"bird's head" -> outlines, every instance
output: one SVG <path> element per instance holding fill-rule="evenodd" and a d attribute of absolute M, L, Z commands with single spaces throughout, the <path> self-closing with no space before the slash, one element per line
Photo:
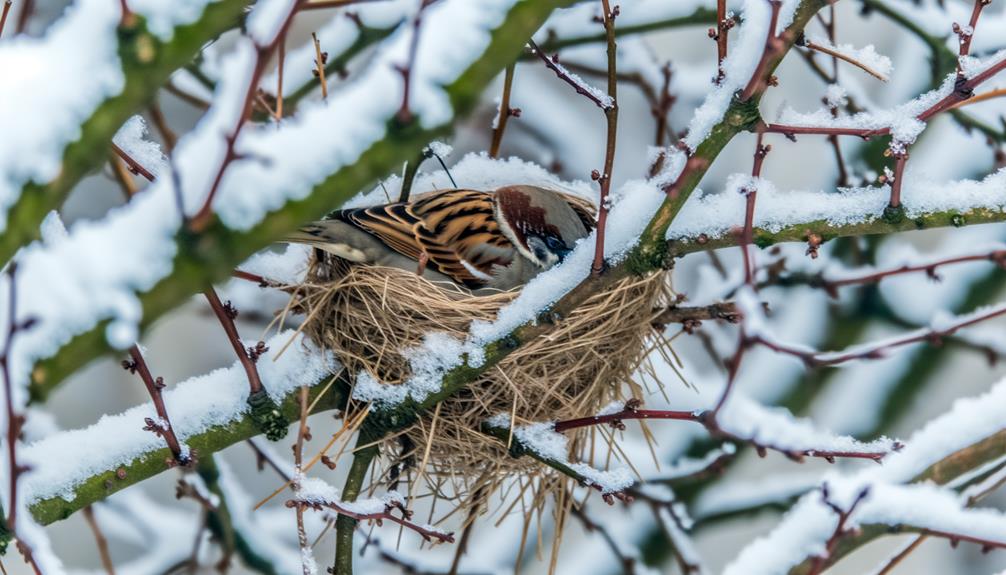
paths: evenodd
<path fill-rule="evenodd" d="M 562 261 L 573 248 L 576 242 L 587 235 L 592 225 L 592 216 L 579 199 L 547 189 L 523 185 L 517 185 L 499 188 L 494 195 L 494 208 L 496 219 L 504 235 L 513 243 L 520 255 L 544 269 L 548 269 Z"/>

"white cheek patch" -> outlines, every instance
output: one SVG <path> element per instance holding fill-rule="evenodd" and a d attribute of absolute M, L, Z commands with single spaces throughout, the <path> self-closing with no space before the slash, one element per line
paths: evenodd
<path fill-rule="evenodd" d="M 519 254 L 538 265 L 544 267 L 544 264 L 531 252 L 527 248 L 522 242 L 518 241 L 516 234 L 510 224 L 503 215 L 497 204 L 493 210 L 495 219 L 503 235 L 512 243 Z"/>

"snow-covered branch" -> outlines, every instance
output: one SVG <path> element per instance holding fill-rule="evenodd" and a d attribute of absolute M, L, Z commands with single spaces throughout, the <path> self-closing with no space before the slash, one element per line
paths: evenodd
<path fill-rule="evenodd" d="M 0 153 L 0 262 L 7 262 L 18 249 L 39 237 L 39 225 L 50 210 L 59 208 L 77 182 L 105 160 L 108 142 L 125 120 L 153 99 L 158 89 L 176 69 L 189 62 L 206 43 L 237 24 L 249 2 L 242 0 L 142 3 L 134 11 L 135 18 L 123 23 L 118 3 L 99 0 L 81 0 L 72 5 L 47 34 L 40 39 L 16 38 L 0 44 L 0 90 L 7 96 L 0 117 L 6 133 Z M 73 89 L 53 89 L 54 78 Z"/>

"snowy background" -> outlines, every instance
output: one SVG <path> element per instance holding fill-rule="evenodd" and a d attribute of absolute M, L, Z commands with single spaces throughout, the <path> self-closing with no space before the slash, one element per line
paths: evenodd
<path fill-rule="evenodd" d="M 915 330 L 939 330 L 966 320 L 965 313 L 997 317 L 1006 293 L 1006 271 L 987 260 L 940 266 L 936 282 L 924 270 L 838 290 L 836 298 L 799 280 L 818 273 L 832 281 L 1006 250 L 1006 225 L 994 223 L 828 242 L 812 260 L 803 242 L 752 250 L 763 286 L 756 295 L 745 288 L 745 262 L 738 248 L 689 254 L 675 264 L 674 287 L 696 306 L 738 299 L 747 332 L 797 354 L 756 346 L 746 352 L 720 423 L 730 434 L 775 448 L 762 458 L 743 442 L 716 447 L 694 422 L 649 422 L 657 443 L 652 456 L 635 421 L 617 437 L 632 476 L 658 480 L 701 468 L 727 450 L 728 472 L 695 486 L 653 487 L 648 499 L 609 506 L 594 494 L 583 511 L 606 532 L 586 530 L 584 521 L 569 517 L 555 561 L 556 573 L 682 572 L 668 541 L 701 573 L 779 573 L 822 552 L 839 515 L 823 502 L 820 488 L 859 525 L 901 524 L 1006 544 L 1006 498 L 994 490 L 973 510 L 962 504 L 970 494 L 1003 480 L 1004 448 L 945 488 L 910 482 L 933 462 L 1006 428 L 1006 371 L 997 360 L 1006 352 L 1002 318 L 994 317 L 940 341 L 900 345 L 882 357 L 811 369 L 797 355 L 894 342 Z M 178 140 L 168 162 L 166 139 L 149 107 L 123 125 L 114 142 L 157 178 L 128 177 L 142 192 L 127 203 L 110 162 L 87 174 L 41 226 L 42 239 L 18 251 L 18 319 L 36 317 L 40 323 L 15 335 L 10 367 L 15 409 L 27 409 L 27 426 L 18 453 L 34 468 L 20 477 L 18 531 L 32 545 L 45 573 L 104 573 L 91 529 L 82 512 L 40 529 L 23 506 L 72 493 L 83 477 L 112 468 L 163 443 L 138 422 L 153 414 L 144 385 L 118 364 L 137 337 L 152 372 L 164 379 L 173 427 L 184 435 L 239 418 L 248 392 L 245 374 L 206 299 L 194 296 L 151 326 L 140 323 L 146 308 L 136 296 L 172 275 L 176 233 L 183 223 L 177 203 L 194 218 L 228 152 L 227 140 L 256 71 L 266 102 L 275 102 L 275 56 L 260 64 L 262 49 L 278 37 L 293 3 L 260 1 L 249 14 L 246 33 L 227 32 L 157 94 L 160 109 Z M 776 72 L 780 85 L 767 91 L 759 109 L 768 124 L 891 129 L 897 141 L 911 146 L 901 194 L 909 217 L 981 207 L 998 214 L 1006 202 L 1003 144 L 943 113 L 924 125 L 913 117 L 954 88 L 930 72 L 931 47 L 875 7 L 880 5 L 957 51 L 953 22 L 967 23 L 973 4 L 962 0 L 843 0 L 835 4 L 836 46 L 888 77 L 886 83 L 840 62 L 837 87 L 822 81 L 793 49 Z M 373 29 L 407 23 L 348 63 L 345 76 L 330 74 L 327 97 L 313 88 L 280 124 L 259 116 L 240 133 L 242 160 L 228 164 L 212 210 L 229 229 L 256 230 L 268 213 L 302 197 L 385 135 L 385 123 L 402 101 L 398 66 L 408 58 L 411 22 L 419 2 L 384 0 L 350 7 Z M 64 149 L 97 104 L 123 88 L 115 42 L 120 4 L 111 0 L 37 1 L 21 35 L 14 35 L 26 2 L 14 2 L 0 42 L 0 205 L 6 215 L 27 182 L 47 183 L 58 175 Z M 601 167 L 605 149 L 605 115 L 531 56 L 517 64 L 510 104 L 521 112 L 508 123 L 498 163 L 485 159 L 504 78 L 496 78 L 439 151 L 462 187 L 486 188 L 518 179 L 596 195 L 590 172 Z M 744 20 L 731 30 L 725 86 L 715 90 L 716 44 L 707 35 L 710 21 L 618 37 L 620 71 L 637 75 L 660 98 L 664 63 L 671 64 L 669 130 L 693 149 L 719 118 L 733 91 L 744 87 L 761 53 L 770 9 L 764 0 L 728 3 Z M 888 201 L 882 150 L 853 136 L 839 139 L 851 189 L 839 194 L 835 149 L 824 136 L 765 134 L 772 147 L 759 180 L 755 225 L 772 230 L 819 219 L 843 226 L 878 216 Z M 200 504 L 174 496 L 181 472 L 171 469 L 92 506 L 120 574 L 183 571 L 195 548 L 204 572 L 213 572 L 220 551 L 205 535 Z M 423 17 L 411 106 L 425 128 L 451 122 L 452 109 L 442 89 L 480 55 L 513 2 L 441 0 Z M 685 166 L 680 151 L 669 150 L 663 173 L 645 181 L 655 155 L 654 118 L 644 90 L 629 81 L 621 83 L 609 256 L 630 246 L 662 199 L 657 189 Z M 259 470 L 251 447 L 242 442 L 215 455 L 232 520 L 280 573 L 300 573 L 303 558 L 287 493 L 254 512 L 252 507 L 284 483 L 271 469 Z M 735 354 L 738 325 L 706 320 L 693 335 L 667 326 L 680 365 L 652 357 L 667 393 L 645 398 L 647 409 L 699 410 L 713 407 L 728 376 L 722 360 Z M 723 237 L 742 225 L 756 135 L 742 132 L 721 153 L 668 232 L 668 238 Z M 494 507 L 474 528 L 459 573 L 509 572 L 546 573 L 551 567 L 555 529 L 548 514 L 530 525 L 526 552 L 519 553 L 524 518 Z M 313 31 L 332 58 L 352 45 L 358 28 L 339 8 L 298 13 L 286 34 L 285 92 L 313 82 Z M 358 573 L 402 573 L 401 562 L 431 573 L 448 572 L 456 545 L 431 546 L 388 522 L 357 531 L 378 538 L 357 561 Z M 956 549 L 934 535 L 891 572 L 992 574 L 1006 571 L 1006 553 L 963 540 Z M 469 345 L 492 342 L 583 279 L 593 252 L 581 245 L 567 264 L 537 281 L 498 324 L 475 327 Z M 27 398 L 32 367 L 98 324 L 112 353 L 71 374 L 41 404 Z M 245 280 L 217 283 L 220 296 L 242 310 L 236 325 L 246 344 L 266 339 L 273 355 L 291 339 L 269 323 L 285 299 Z M 331 357 L 296 342 L 278 359 L 258 363 L 268 393 L 279 399 L 337 369 Z M 205 2 L 126 1 L 159 40 L 168 42 L 175 28 L 198 19 Z M 715 7 L 715 0 L 624 0 L 617 26 L 660 21 Z M 601 33 L 599 1 L 556 12 L 535 38 L 539 42 Z M 875 573 L 917 535 L 901 534 L 878 539 L 827 571 L 836 574 Z M 1006 44 L 1006 6 L 995 0 L 983 11 L 970 52 L 994 66 Z M 605 44 L 597 40 L 561 50 L 561 62 L 601 89 Z M 240 268 L 280 280 L 297 277 L 304 251 L 272 248 Z M 882 437 L 898 439 L 905 447 L 877 462 L 854 459 L 792 461 L 777 451 L 889 449 Z M 313 468 L 301 498 L 336 499 L 348 464 Z M 344 193 L 369 192 L 356 205 L 397 195 L 398 169 Z M 311 418 L 313 438 L 304 453 L 315 454 L 344 423 L 324 412 Z M 963 109 L 1002 135 L 1004 100 L 993 98 Z M 449 187 L 446 175 L 432 159 L 421 167 L 417 190 Z M 255 440 L 292 473 L 291 434 L 278 444 Z M 823 101 L 856 103 L 868 115 L 832 119 Z M 334 541 L 329 531 L 313 549 L 320 573 L 332 562 Z M 419 524 L 445 516 L 421 498 L 415 505 Z M 3 561 L 8 573 L 32 573 L 12 547 Z M 326 527 L 321 512 L 306 512 L 310 541 Z M 806 33 L 815 44 L 828 44 L 826 26 L 814 19 Z M 977 94 L 1006 86 L 1002 74 L 983 83 Z M 781 10 L 783 26 L 798 2 L 785 1 Z M 235 557 L 230 573 L 253 573 Z M 830 72 L 832 59 L 818 54 L 815 63 Z M 11 492 L 6 478 L 0 488 L 5 509 Z M 681 505 L 655 504 L 676 495 Z M 780 283 L 772 268 L 795 280 Z M 437 527 L 457 532 L 453 519 Z"/>

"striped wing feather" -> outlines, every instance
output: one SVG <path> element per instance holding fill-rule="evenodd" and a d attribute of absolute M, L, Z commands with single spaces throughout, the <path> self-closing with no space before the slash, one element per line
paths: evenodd
<path fill-rule="evenodd" d="M 429 256 L 428 267 L 450 277 L 457 282 L 472 288 L 484 285 L 493 265 L 508 265 L 514 248 L 501 233 L 494 219 L 491 193 L 468 190 L 451 190 L 417 196 L 413 201 L 338 212 L 335 216 L 372 234 L 395 251 L 418 261 L 424 252 Z"/>

